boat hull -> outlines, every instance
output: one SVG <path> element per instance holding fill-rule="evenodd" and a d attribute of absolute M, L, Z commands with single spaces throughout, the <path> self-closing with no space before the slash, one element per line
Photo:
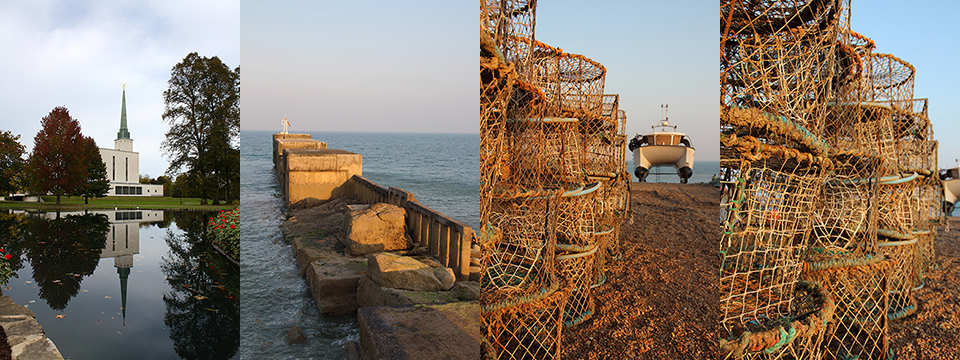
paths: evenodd
<path fill-rule="evenodd" d="M 685 167 L 693 168 L 695 149 L 680 145 L 676 146 L 670 145 L 652 145 L 636 148 L 633 152 L 634 165 L 643 167 L 649 169 L 654 165 L 672 165 L 678 169 Z"/>
<path fill-rule="evenodd" d="M 636 148 L 633 151 L 633 158 L 635 167 L 635 172 L 639 181 L 643 181 L 649 169 L 656 165 L 672 165 L 678 170 L 678 174 L 684 182 L 692 175 L 692 170 L 694 162 L 695 148 L 679 145 L 650 145 Z"/>
<path fill-rule="evenodd" d="M 960 179 L 942 180 L 944 192 L 944 201 L 949 202 L 947 203 L 955 204 L 960 193 Z"/>

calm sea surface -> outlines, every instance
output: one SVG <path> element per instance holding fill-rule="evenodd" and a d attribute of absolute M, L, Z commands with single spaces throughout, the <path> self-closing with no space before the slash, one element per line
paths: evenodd
<path fill-rule="evenodd" d="M 237 269 L 214 251 L 203 238 L 207 219 L 217 213 L 189 211 L 91 211 L 87 212 L 25 213 L 18 211 L 0 213 L 0 236 L 4 253 L 12 254 L 11 265 L 17 276 L 11 278 L 3 293 L 35 313 L 37 321 L 66 359 L 228 359 L 236 356 L 239 344 L 239 300 L 234 294 L 238 293 L 239 279 Z"/>
<path fill-rule="evenodd" d="M 245 359 L 338 359 L 343 357 L 343 344 L 349 340 L 358 340 L 356 316 L 328 316 L 319 313 L 306 285 L 297 268 L 290 247 L 283 242 L 279 227 L 285 213 L 272 163 L 272 132 L 241 131 L 241 269 L 242 285 L 240 358 Z M 412 192 L 420 202 L 468 225 L 477 227 L 479 215 L 479 134 L 405 134 L 316 132 L 311 134 L 314 139 L 327 142 L 329 148 L 343 149 L 363 155 L 363 176 L 383 186 L 400 188 Z M 293 346 L 287 344 L 286 333 L 294 325 L 300 326 L 308 335 L 307 342 Z"/>

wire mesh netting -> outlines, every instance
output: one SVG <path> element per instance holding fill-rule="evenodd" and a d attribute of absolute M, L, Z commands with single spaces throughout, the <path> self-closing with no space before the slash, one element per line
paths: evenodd
<path fill-rule="evenodd" d="M 558 357 L 561 351 L 561 328 L 577 325 L 592 316 L 595 310 L 591 289 L 603 283 L 603 267 L 618 255 L 619 224 L 627 214 L 629 174 L 625 174 L 625 112 L 619 108 L 619 95 L 604 93 L 606 69 L 599 63 L 582 55 L 568 53 L 535 40 L 536 1 L 482 0 L 481 13 L 481 228 L 477 235 L 481 256 L 481 311 L 485 336 L 484 357 L 498 359 L 541 359 Z"/>
<path fill-rule="evenodd" d="M 810 263 L 810 271 L 805 272 L 804 278 L 821 284 L 831 293 L 836 305 L 834 319 L 826 332 L 822 350 L 824 358 L 833 359 L 886 359 L 888 349 L 887 330 L 888 326 L 887 305 L 888 276 L 893 266 L 893 261 L 870 256 L 861 258 L 845 257 L 840 253 L 838 258 L 817 263 Z"/>
<path fill-rule="evenodd" d="M 721 144 L 723 236 L 721 240 L 721 312 L 726 335 L 721 337 L 721 354 L 729 358 L 855 359 L 887 359 L 896 355 L 888 340 L 888 321 L 907 317 L 919 307 L 912 292 L 923 285 L 923 276 L 933 263 L 933 241 L 937 226 L 943 222 L 943 185 L 937 177 L 937 148 L 927 110 L 927 99 L 913 99 L 914 66 L 890 54 L 874 54 L 875 42 L 849 29 L 851 13 L 848 0 L 721 1 Z M 830 326 L 820 328 L 822 340 L 799 348 L 783 321 L 797 315 L 795 289 L 803 282 L 817 284 L 836 305 L 836 312 L 821 320 Z"/>

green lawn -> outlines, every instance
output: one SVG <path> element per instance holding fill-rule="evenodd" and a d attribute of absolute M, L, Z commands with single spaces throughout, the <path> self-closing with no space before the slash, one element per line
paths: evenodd
<path fill-rule="evenodd" d="M 109 196 L 102 198 L 89 198 L 89 205 L 84 205 L 84 198 L 80 197 L 72 197 L 62 196 L 60 208 L 132 208 L 161 209 L 230 209 L 235 206 L 229 205 L 200 205 L 200 198 L 195 198 L 147 197 L 137 197 Z M 7 201 L 0 201 L 0 208 L 56 208 L 56 196 L 42 196 L 44 203 L 38 203 Z"/>

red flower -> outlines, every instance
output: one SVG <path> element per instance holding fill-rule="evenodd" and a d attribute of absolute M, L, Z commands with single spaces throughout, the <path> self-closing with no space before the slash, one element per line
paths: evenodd
<path fill-rule="evenodd" d="M 4 258 L 9 260 L 10 258 L 11 260 L 12 255 L 8 254 L 6 254 L 5 253 Z"/>
<path fill-rule="evenodd" d="M 230 227 L 231 229 L 235 228 L 235 225 L 231 225 Z"/>

